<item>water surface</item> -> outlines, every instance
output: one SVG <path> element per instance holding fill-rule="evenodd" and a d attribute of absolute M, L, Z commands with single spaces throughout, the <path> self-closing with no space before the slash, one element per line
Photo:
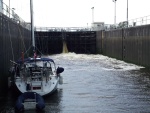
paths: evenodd
<path fill-rule="evenodd" d="M 142 68 L 142 67 L 131 64 L 104 56 L 100 55 L 86 55 L 80 54 L 71 53 L 67 54 L 62 54 L 47 56 L 51 58 L 56 62 L 57 66 L 64 67 L 65 71 L 62 73 L 63 79 L 64 84 L 59 86 L 57 91 L 51 95 L 44 97 L 45 103 L 46 105 L 45 110 L 41 111 L 43 113 L 149 113 L 150 111 L 150 73 Z M 10 92 L 6 95 L 1 96 L 3 101 L 0 102 L 1 106 L 1 112 L 14 113 L 14 105 L 17 97 L 13 97 Z M 24 113 L 36 113 L 36 110 L 28 110 Z"/>

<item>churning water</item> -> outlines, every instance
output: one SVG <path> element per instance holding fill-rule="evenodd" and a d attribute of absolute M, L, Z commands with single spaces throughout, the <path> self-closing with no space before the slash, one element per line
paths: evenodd
<path fill-rule="evenodd" d="M 44 110 L 40 113 L 149 113 L 150 111 L 150 73 L 144 70 L 143 71 L 143 67 L 138 66 L 114 59 L 105 56 L 99 55 L 87 55 L 81 54 L 70 53 L 66 54 L 60 54 L 56 55 L 48 56 L 54 60 L 57 66 L 64 67 L 65 71 L 62 73 L 64 85 L 58 86 L 58 91 L 44 98 L 46 106 Z M 1 97 L 3 101 L 0 102 L 1 108 L 1 113 L 14 113 L 14 105 L 16 100 L 9 91 L 7 95 Z M 24 113 L 34 113 L 39 112 L 34 110 L 28 110 Z"/>

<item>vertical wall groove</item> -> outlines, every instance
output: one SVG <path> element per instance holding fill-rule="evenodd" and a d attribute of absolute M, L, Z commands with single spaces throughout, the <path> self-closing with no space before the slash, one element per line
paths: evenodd
<path fill-rule="evenodd" d="M 101 45 L 103 45 L 103 49 L 102 50 L 104 55 L 112 57 L 123 60 L 127 62 L 130 62 L 135 64 L 140 65 L 147 67 L 150 67 L 150 59 L 149 61 L 150 55 L 150 25 L 144 25 L 146 26 L 130 27 L 132 28 L 119 29 L 108 31 L 104 31 L 104 35 L 105 35 L 103 42 L 104 43 L 101 43 L 102 39 L 102 36 L 101 31 L 98 31 L 97 34 L 97 45 L 98 53 L 103 53 L 99 50 L 101 50 Z"/>

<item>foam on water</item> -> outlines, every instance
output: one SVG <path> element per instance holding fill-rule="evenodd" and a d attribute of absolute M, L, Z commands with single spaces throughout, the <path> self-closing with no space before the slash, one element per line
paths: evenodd
<path fill-rule="evenodd" d="M 113 71 L 113 70 L 117 71 L 116 70 L 120 71 L 118 70 L 138 70 L 142 68 L 144 68 L 144 67 L 129 63 L 127 63 L 123 61 L 112 58 L 98 54 L 96 55 L 87 55 L 83 54 L 69 53 L 62 53 L 64 54 L 60 54 L 49 56 L 47 56 L 54 59 L 56 63 L 59 62 L 61 62 L 61 65 L 65 60 L 66 64 L 68 59 L 70 61 L 68 62 L 73 61 L 75 63 L 80 63 L 81 65 L 83 60 L 85 64 L 85 61 L 87 64 L 91 64 L 90 65 L 95 67 L 96 68 L 95 66 L 101 67 L 101 69 Z M 92 61 L 92 65 L 91 63 Z"/>

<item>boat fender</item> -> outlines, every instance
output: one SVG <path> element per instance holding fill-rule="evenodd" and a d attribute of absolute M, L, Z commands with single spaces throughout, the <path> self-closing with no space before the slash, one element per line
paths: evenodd
<path fill-rule="evenodd" d="M 59 76 L 59 83 L 60 85 L 63 84 L 63 77 L 61 76 Z"/>
<path fill-rule="evenodd" d="M 58 75 L 64 71 L 64 68 L 60 67 L 58 67 L 56 72 Z"/>

